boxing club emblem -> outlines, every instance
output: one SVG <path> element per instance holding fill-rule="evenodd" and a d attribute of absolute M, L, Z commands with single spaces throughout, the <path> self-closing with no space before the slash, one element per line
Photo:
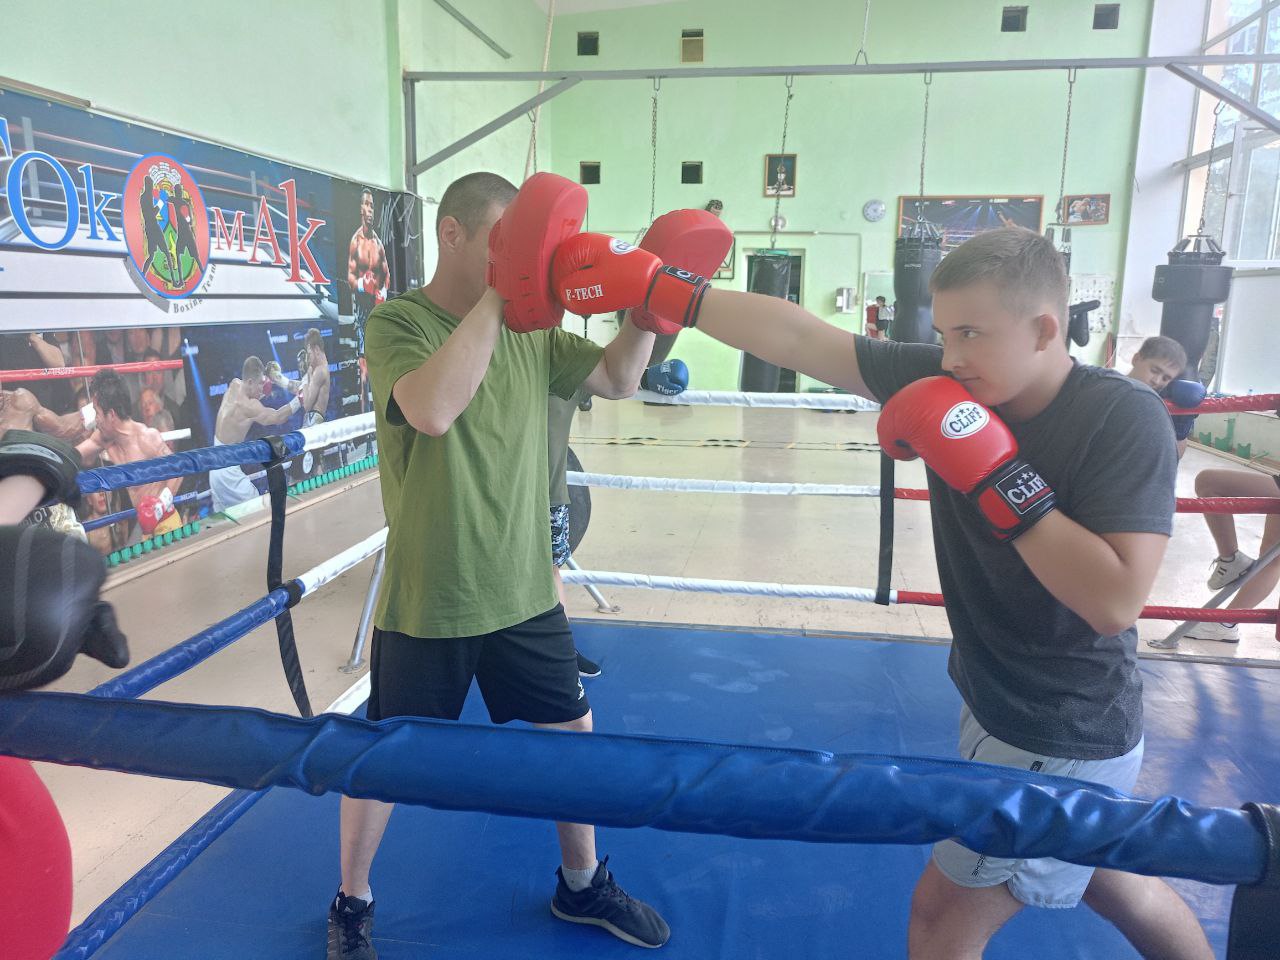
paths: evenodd
<path fill-rule="evenodd" d="M 137 275 L 159 296 L 170 299 L 186 298 L 199 286 L 207 270 L 210 244 L 208 214 L 197 183 L 191 173 L 178 161 L 165 155 L 155 154 L 142 157 L 132 168 L 124 186 L 122 204 L 126 246 Z"/>

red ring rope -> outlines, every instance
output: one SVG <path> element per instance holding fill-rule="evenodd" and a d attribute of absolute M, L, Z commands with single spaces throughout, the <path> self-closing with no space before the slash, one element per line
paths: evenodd
<path fill-rule="evenodd" d="M 1280 514 L 1280 497 L 1216 497 L 1214 498 L 1177 498 L 1176 512 L 1183 513 L 1249 514 Z M 919 501 L 929 501 L 929 490 L 923 489 L 895 488 L 895 498 L 900 500 Z"/>
<path fill-rule="evenodd" d="M 1272 609 L 1210 609 L 1194 607 L 1145 606 L 1140 614 L 1141 618 L 1183 621 L 1240 623 L 1277 623 L 1279 611 Z M 914 605 L 943 606 L 943 596 L 939 593 L 904 591 L 896 591 L 897 603 Z"/>
<path fill-rule="evenodd" d="M 181 359 L 132 362 L 126 363 L 36 369 L 0 370 L 0 381 L 6 382 L 48 380 L 75 378 L 90 378 L 97 372 L 104 369 L 110 369 L 122 374 L 142 373 L 156 371 L 181 369 L 184 363 Z"/>
<path fill-rule="evenodd" d="M 1259 411 L 1277 411 L 1280 407 L 1280 394 L 1264 394 L 1245 396 L 1209 398 L 1194 408 L 1183 408 L 1175 406 L 1167 400 L 1166 404 L 1172 415 L 1191 415 L 1230 412 Z"/>

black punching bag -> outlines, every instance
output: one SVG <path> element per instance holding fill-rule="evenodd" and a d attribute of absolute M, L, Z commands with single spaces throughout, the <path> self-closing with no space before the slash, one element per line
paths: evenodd
<path fill-rule="evenodd" d="M 659 334 L 655 336 L 655 340 L 647 366 L 652 366 L 661 363 L 667 359 L 676 342 L 679 333 Z"/>
<path fill-rule="evenodd" d="M 1187 355 L 1187 366 L 1180 379 L 1197 380 L 1199 364 L 1209 338 L 1214 306 L 1228 299 L 1233 271 L 1232 267 L 1221 265 L 1226 253 L 1211 236 L 1197 234 L 1183 239 L 1168 255 L 1168 264 L 1156 266 L 1152 297 L 1163 305 L 1160 333 L 1173 339 L 1182 345 Z"/>
<path fill-rule="evenodd" d="M 791 263 L 790 254 L 763 253 L 755 259 L 749 292 L 787 299 L 790 287 Z M 780 384 L 780 368 L 748 353 L 743 352 L 740 375 L 740 390 L 746 392 L 777 392 Z"/>
<path fill-rule="evenodd" d="M 910 225 L 895 243 L 894 273 L 895 309 L 889 334 L 892 339 L 902 342 L 923 343 L 935 343 L 935 335 L 932 325 L 932 296 L 929 286 L 931 276 L 941 259 L 941 236 L 936 226 L 922 219 Z"/>

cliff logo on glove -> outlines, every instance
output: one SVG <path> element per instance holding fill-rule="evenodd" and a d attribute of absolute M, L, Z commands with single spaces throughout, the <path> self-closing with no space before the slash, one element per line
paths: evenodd
<path fill-rule="evenodd" d="M 616 254 L 623 254 L 631 252 L 639 248 L 626 241 L 614 238 L 610 240 L 610 251 Z"/>
<path fill-rule="evenodd" d="M 955 405 L 949 409 L 942 421 L 942 433 L 946 438 L 959 439 L 975 434 L 989 423 L 989 416 L 985 408 L 972 401 L 965 401 Z"/>
<path fill-rule="evenodd" d="M 997 482 L 996 487 L 998 491 L 1008 504 L 1020 515 L 1026 514 L 1033 506 L 1050 493 L 1048 485 L 1035 470 L 1025 467 L 1011 473 Z"/>

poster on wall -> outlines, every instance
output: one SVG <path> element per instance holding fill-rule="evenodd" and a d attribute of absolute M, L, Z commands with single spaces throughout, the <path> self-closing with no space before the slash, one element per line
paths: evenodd
<path fill-rule="evenodd" d="M 390 296 L 422 286 L 420 252 L 415 258 L 408 255 L 419 238 L 401 228 L 410 221 L 416 199 L 363 185 L 343 182 L 335 184 L 335 217 L 340 259 L 337 308 L 339 323 L 344 331 L 343 346 L 355 351 L 357 362 L 344 368 L 342 416 L 366 412 L 372 408 L 367 375 L 363 362 L 365 326 L 371 311 Z"/>
<path fill-rule="evenodd" d="M 901 196 L 899 204 L 899 236 L 918 219 L 924 219 L 939 227 L 943 234 L 943 251 L 944 255 L 978 233 L 1003 226 L 1020 226 L 1040 233 L 1042 226 L 1043 196 Z"/>
<path fill-rule="evenodd" d="M 374 303 L 420 284 L 420 208 L 408 197 L 74 107 L 0 89 L 0 430 L 19 427 L 51 433 L 76 445 L 86 466 L 136 461 L 185 449 L 235 442 L 358 413 L 370 407 L 360 370 L 358 326 Z M 81 521 L 122 515 L 117 523 L 86 523 L 91 541 L 105 553 L 139 538 L 138 505 L 169 490 L 179 506 L 165 524 L 223 509 L 264 490 L 261 479 L 235 471 L 144 485 L 85 499 Z M 320 469 L 323 453 L 295 465 L 295 476 Z"/>

